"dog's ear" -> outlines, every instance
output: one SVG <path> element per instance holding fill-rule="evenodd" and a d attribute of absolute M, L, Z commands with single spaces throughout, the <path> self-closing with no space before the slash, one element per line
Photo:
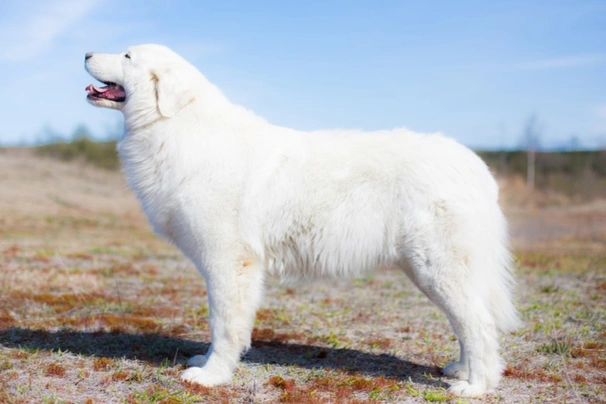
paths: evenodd
<path fill-rule="evenodd" d="M 192 92 L 180 76 L 177 70 L 168 68 L 169 69 L 157 70 L 151 71 L 152 79 L 155 83 L 155 89 L 157 105 L 159 111 L 162 116 L 168 118 L 175 116 L 178 112 L 194 99 Z"/>

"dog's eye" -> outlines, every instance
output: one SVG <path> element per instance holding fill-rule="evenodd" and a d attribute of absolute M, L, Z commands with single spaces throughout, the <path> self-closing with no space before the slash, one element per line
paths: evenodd
<path fill-rule="evenodd" d="M 130 59 L 131 58 L 129 54 L 127 54 L 129 53 L 125 54 L 125 58 Z"/>

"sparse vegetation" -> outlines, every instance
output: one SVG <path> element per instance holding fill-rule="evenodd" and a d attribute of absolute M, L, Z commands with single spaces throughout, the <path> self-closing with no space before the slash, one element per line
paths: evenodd
<path fill-rule="evenodd" d="M 507 366 L 501 387 L 483 400 L 461 400 L 446 393 L 450 380 L 440 375 L 439 367 L 455 358 L 459 349 L 444 316 L 398 271 L 386 268 L 361 279 L 322 285 L 285 286 L 269 282 L 267 298 L 257 316 L 251 352 L 246 353 L 231 385 L 211 389 L 179 382 L 187 357 L 206 351 L 209 342 L 208 311 L 203 280 L 179 252 L 152 235 L 135 199 L 127 190 L 120 174 L 47 160 L 2 154 L 5 171 L 2 187 L 13 194 L 0 202 L 0 402 L 101 402 L 152 403 L 292 402 L 301 403 L 424 402 L 478 403 L 523 402 L 602 402 L 606 392 L 606 204 L 553 206 L 539 212 L 559 226 L 556 231 L 536 221 L 537 211 L 514 205 L 510 214 L 516 236 L 520 308 L 526 325 L 502 341 Z M 575 230 L 580 211 L 593 227 L 587 233 Z M 514 192 L 506 189 L 506 199 Z"/>
<path fill-rule="evenodd" d="M 116 141 L 110 141 L 100 142 L 92 140 L 86 127 L 82 126 L 77 128 L 71 141 L 57 141 L 35 147 L 35 150 L 38 155 L 45 156 L 65 161 L 79 160 L 101 168 L 113 170 L 119 168 L 119 162 L 116 150 Z"/>
<path fill-rule="evenodd" d="M 535 183 L 537 189 L 562 193 L 568 196 L 575 196 L 586 199 L 591 198 L 606 197 L 606 150 L 596 151 L 544 152 L 536 152 L 535 158 L 536 162 Z M 486 162 L 494 173 L 502 177 L 511 177 L 526 178 L 527 164 L 526 151 L 481 151 L 477 152 Z"/>
<path fill-rule="evenodd" d="M 597 151 L 568 151 L 536 152 L 535 158 L 536 162 L 535 182 L 537 189 L 555 191 L 571 197 L 590 198 L 606 197 L 606 149 Z M 116 141 L 110 141 L 100 142 L 92 140 L 86 127 L 82 126 L 77 128 L 69 141 L 54 141 L 34 148 L 37 154 L 65 161 L 83 161 L 98 167 L 113 170 L 119 168 L 119 162 L 116 150 Z M 489 166 L 493 172 L 502 177 L 516 177 L 521 179 L 526 178 L 528 160 L 526 151 L 520 150 L 510 151 L 478 151 L 479 155 Z"/>

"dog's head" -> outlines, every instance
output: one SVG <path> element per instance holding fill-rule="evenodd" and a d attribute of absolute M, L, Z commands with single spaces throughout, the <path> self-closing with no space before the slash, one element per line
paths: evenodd
<path fill-rule="evenodd" d="M 120 110 L 126 114 L 134 110 L 139 115 L 151 116 L 172 117 L 193 100 L 193 94 L 190 89 L 191 84 L 186 81 L 197 73 L 196 69 L 174 52 L 165 46 L 149 44 L 130 47 L 127 52 L 116 54 L 94 53 L 90 52 L 85 55 L 85 68 L 95 78 L 105 85 L 98 87 L 92 84 L 86 87 L 88 101 L 94 105 Z"/>

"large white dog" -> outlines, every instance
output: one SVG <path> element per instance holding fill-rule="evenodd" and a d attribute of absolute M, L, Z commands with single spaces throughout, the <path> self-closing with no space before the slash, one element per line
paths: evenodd
<path fill-rule="evenodd" d="M 274 125 L 228 99 L 193 66 L 169 49 L 159 45 L 139 45 L 119 54 L 86 53 L 85 63 L 87 71 L 106 86 L 87 86 L 88 100 L 95 105 L 123 111 L 126 131 L 117 148 L 127 177 L 155 231 L 179 247 L 203 275 L 208 288 L 212 345 L 207 354 L 193 357 L 181 379 L 209 386 L 229 382 L 242 353 L 250 346 L 255 313 L 261 301 L 265 276 L 300 278 L 356 275 L 385 264 L 400 267 L 410 278 L 447 316 L 460 343 L 460 359 L 444 367 L 445 375 L 461 379 L 449 388 L 454 394 L 477 397 L 497 386 L 504 364 L 499 354 L 498 332 L 508 332 L 518 324 L 518 314 L 512 303 L 512 263 L 508 248 L 506 222 L 498 204 L 498 188 L 484 163 L 472 151 L 439 134 L 423 135 L 403 129 L 365 133 L 354 131 L 330 131 L 304 132 Z"/>

